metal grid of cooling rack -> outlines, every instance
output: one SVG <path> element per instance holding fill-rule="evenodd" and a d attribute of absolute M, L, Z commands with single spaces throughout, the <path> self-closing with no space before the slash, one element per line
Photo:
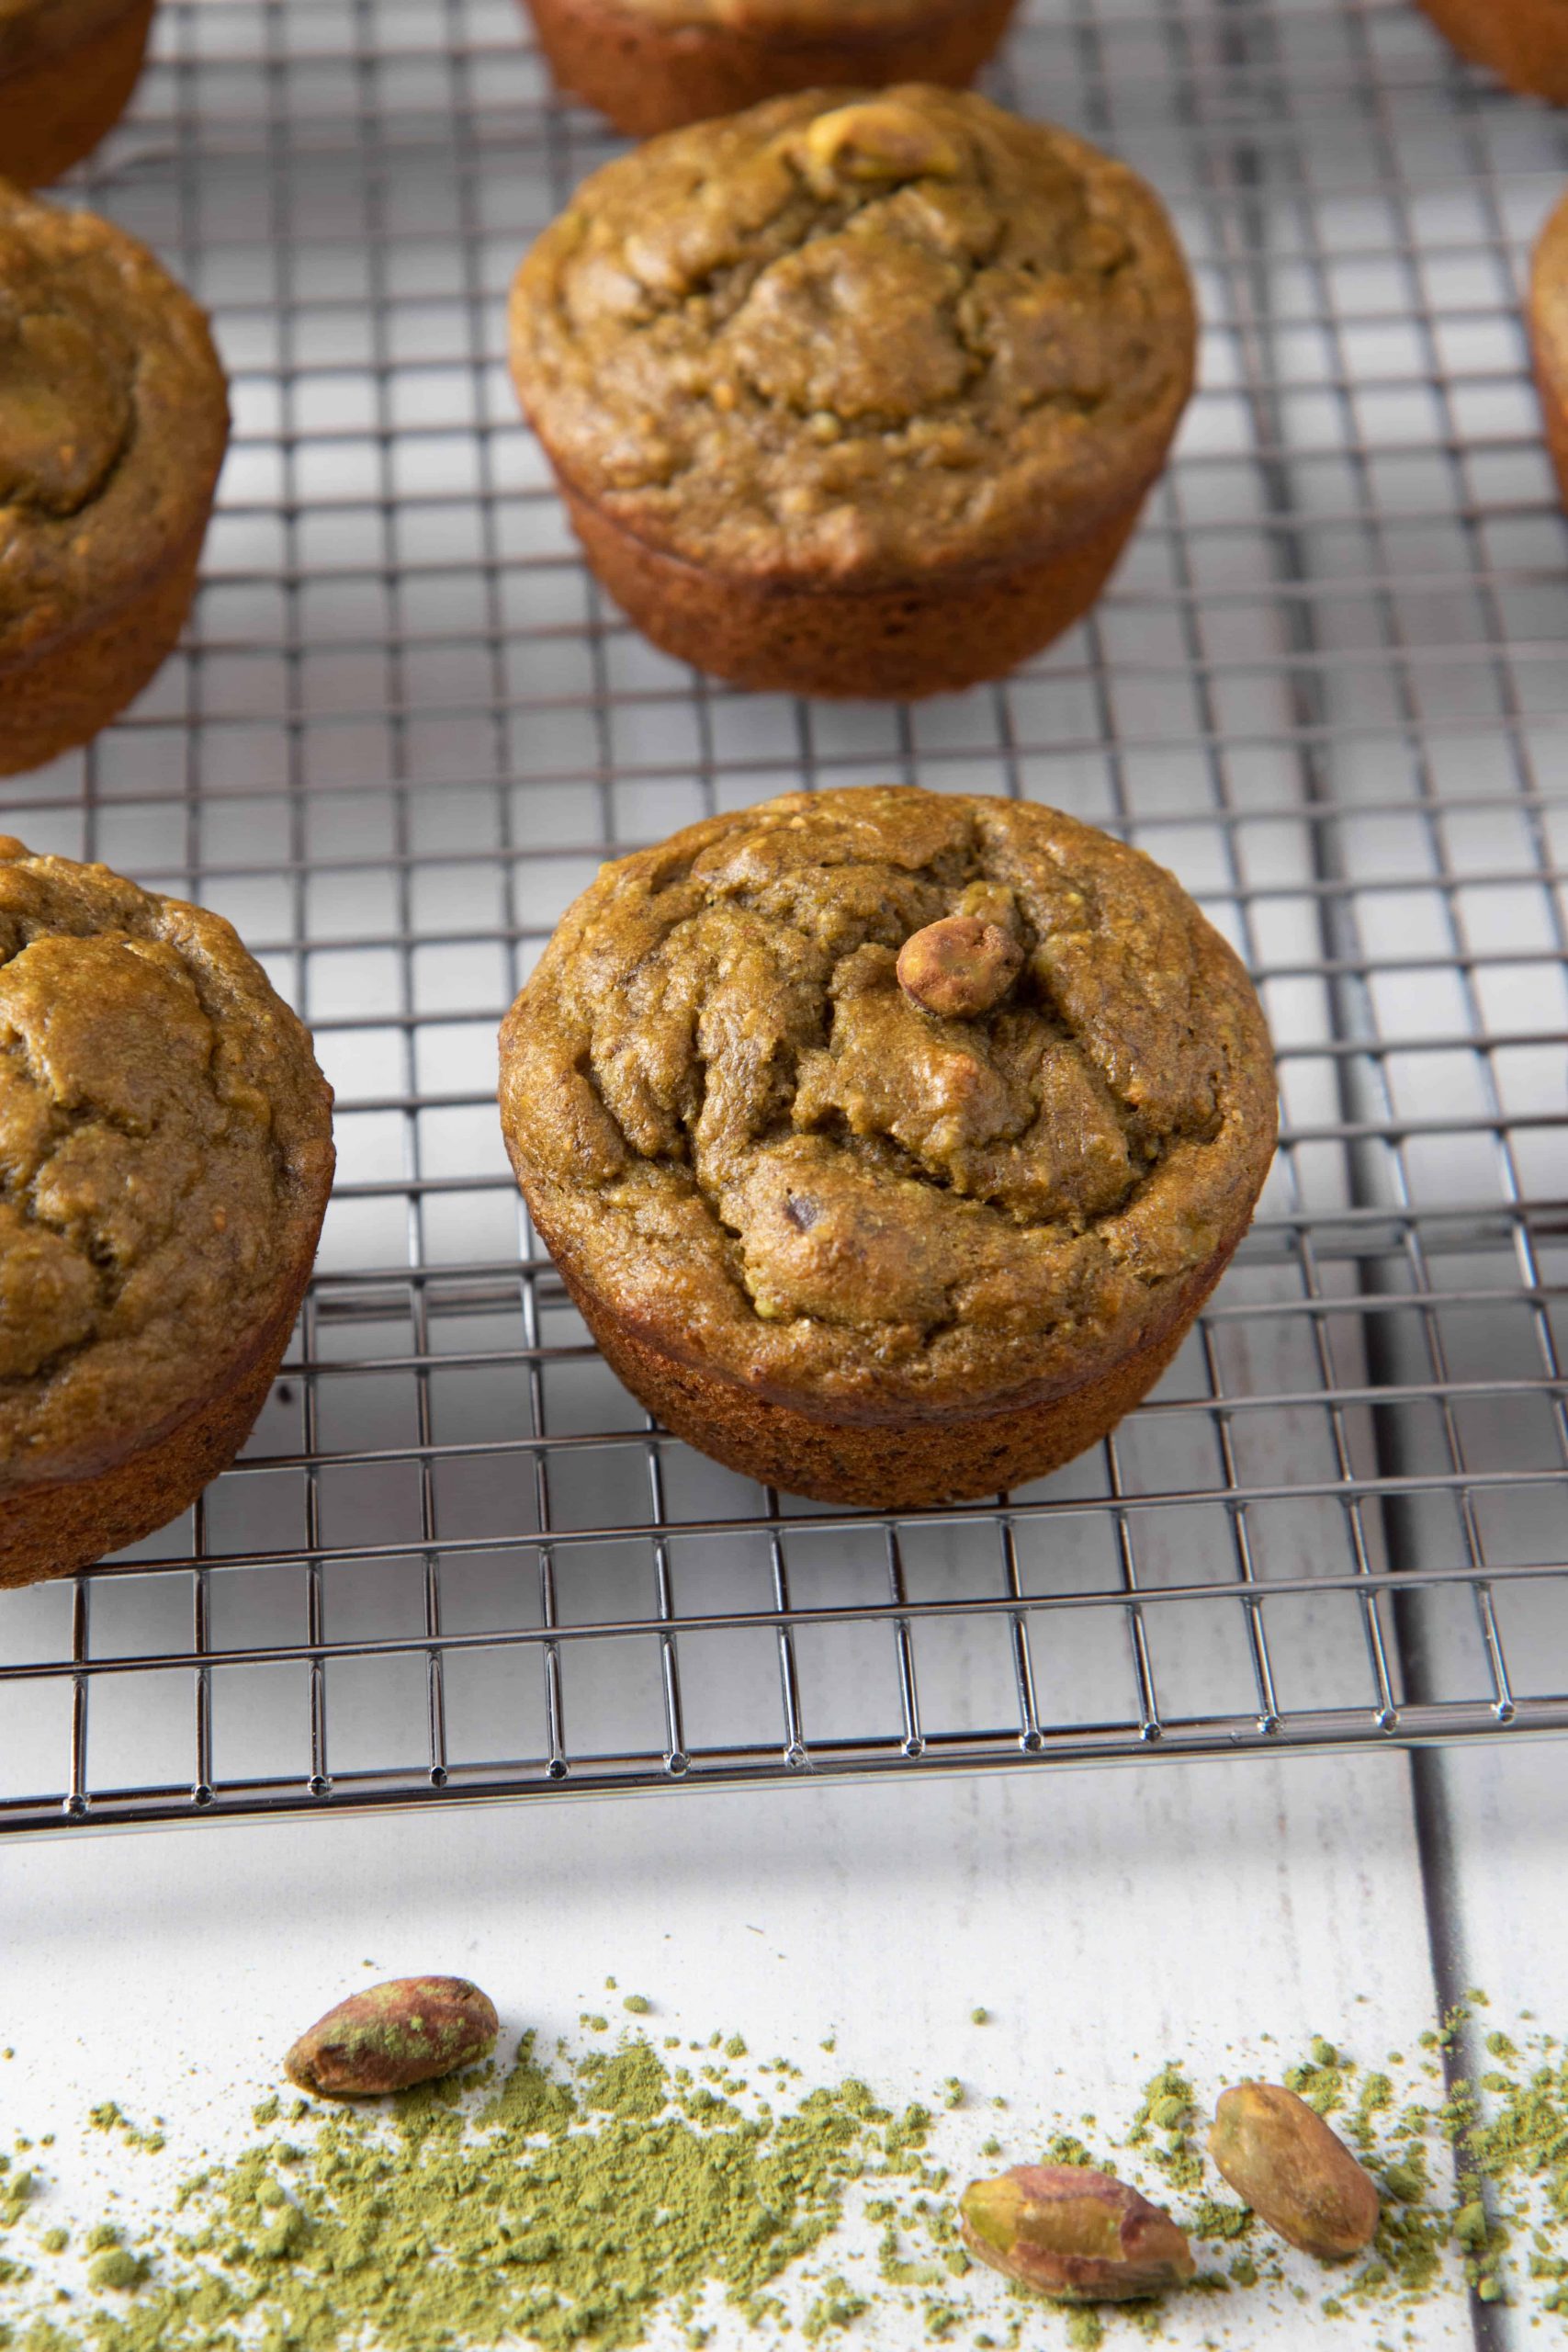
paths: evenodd
<path fill-rule="evenodd" d="M 186 1520 L 86 1577 L 0 1598 L 0 1828 L 170 1820 L 509 1795 L 1506 1736 L 1568 1727 L 1568 1382 L 1564 1382 L 1568 538 L 1540 446 L 1519 314 L 1529 243 L 1568 172 L 1568 123 L 1468 76 L 1403 0 L 1037 0 L 992 79 L 997 95 L 1116 146 L 1166 192 L 1199 268 L 1207 324 L 1202 393 L 1128 562 L 1092 620 L 1006 687 L 911 710 L 807 707 L 728 693 L 652 654 L 585 577 L 504 379 L 502 299 L 523 245 L 611 145 L 600 124 L 553 99 L 509 0 L 166 0 L 135 112 L 81 176 L 83 196 L 150 240 L 215 312 L 238 424 L 188 640 L 138 707 L 85 754 L 7 787 L 7 828 L 225 910 L 312 1023 L 339 1102 L 340 1180 L 299 1340 L 245 1456 Z M 746 1485 L 653 1430 L 596 1358 L 525 1227 L 493 1116 L 494 1024 L 553 921 L 604 854 L 784 787 L 887 776 L 1047 798 L 1124 833 L 1174 866 L 1253 963 L 1280 1046 L 1284 1141 L 1254 1235 L 1159 1394 L 1094 1455 L 996 1505 L 902 1519 L 823 1511 Z"/>

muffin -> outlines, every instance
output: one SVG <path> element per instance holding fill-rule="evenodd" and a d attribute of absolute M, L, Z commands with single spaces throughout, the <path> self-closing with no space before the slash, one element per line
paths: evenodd
<path fill-rule="evenodd" d="M 31 768 L 89 739 L 141 691 L 174 646 L 187 612 L 228 431 L 226 384 L 202 311 L 133 238 L 95 216 L 42 206 L 0 182 L 0 775 Z"/>
<path fill-rule="evenodd" d="M 871 786 L 785 797 L 708 820 L 604 868 L 565 917 L 502 1029 L 502 1124 L 533 1221 L 604 1354 L 629 1388 L 671 1429 L 738 1472 L 829 1501 L 902 1508 L 996 1493 L 1043 1474 L 1100 1439 L 1159 1377 L 1245 1233 L 1273 1151 L 1276 1113 L 1269 1036 L 1246 972 L 1172 877 L 1139 853 L 1040 805 Z"/>
<path fill-rule="evenodd" d="M 1564 198 L 1550 220 L 1539 243 L 1534 261 L 1529 318 L 1546 433 L 1564 501 L 1568 505 L 1568 199 Z"/>
<path fill-rule="evenodd" d="M 332 1181 L 331 1097 L 305 1032 L 225 921 L 200 909 L 142 890 L 102 866 L 30 854 L 14 839 L 0 842 L 0 1587 L 69 1573 L 176 1517 L 243 1445 L 278 1369 L 306 1285 Z"/>
<path fill-rule="evenodd" d="M 1418 0 L 1427 14 L 1464 56 L 1491 69 L 1517 91 L 1547 98 L 1556 104 L 1568 104 L 1568 0 Z"/>
<path fill-rule="evenodd" d="M 773 96 L 826 85 L 879 86 L 912 80 L 964 86 L 999 44 L 1018 0 L 527 0 L 542 47 L 558 83 L 601 109 L 624 131 L 641 137 L 751 106 Z"/>
<path fill-rule="evenodd" d="M 911 85 L 874 98 L 809 93 L 670 134 L 593 175 L 524 261 L 511 299 L 511 364 L 521 400 L 551 460 L 591 567 L 639 628 L 663 650 L 740 684 L 828 695 L 915 696 L 999 676 L 1077 619 L 1100 593 L 1162 464 L 1193 381 L 1195 320 L 1190 275 L 1160 202 L 1134 175 L 1069 133 L 1022 122 L 975 96 Z"/>
<path fill-rule="evenodd" d="M 51 182 L 92 150 L 119 118 L 139 79 L 152 17 L 154 0 L 0 0 L 0 175 L 22 187 Z"/>

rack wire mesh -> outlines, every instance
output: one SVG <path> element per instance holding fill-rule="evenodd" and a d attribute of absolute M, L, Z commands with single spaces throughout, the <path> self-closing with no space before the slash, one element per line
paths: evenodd
<path fill-rule="evenodd" d="M 1206 317 L 1202 391 L 1128 562 L 1091 620 L 1006 686 L 911 709 L 809 707 L 728 692 L 651 652 L 584 573 L 504 376 L 503 290 L 525 244 L 614 143 L 596 119 L 555 98 L 511 0 L 166 0 L 134 113 L 79 177 L 81 197 L 149 240 L 210 308 L 232 379 L 236 432 L 187 640 L 136 708 L 87 751 L 7 788 L 7 824 L 37 847 L 94 856 L 228 913 L 309 1020 L 338 1095 L 339 1182 L 298 1340 L 244 1456 L 185 1521 L 84 1577 L 0 1597 L 0 1829 L 176 1820 L 534 1794 L 1519 1736 L 1568 1728 L 1568 1204 L 1563 1180 L 1568 1031 L 1568 536 L 1541 445 L 1520 313 L 1530 239 L 1568 174 L 1568 124 L 1462 70 L 1404 0 L 1035 0 L 991 80 L 997 96 L 1112 144 L 1166 193 L 1196 263 Z M 605 854 L 777 789 L 888 777 L 1051 799 L 1170 863 L 1253 965 L 1278 1042 L 1285 1125 L 1255 1233 L 1157 1396 L 1091 1456 L 995 1504 L 899 1518 L 823 1510 L 747 1485 L 660 1433 L 603 1367 L 529 1232 L 502 1157 L 493 1104 L 495 1023 L 558 913 Z"/>

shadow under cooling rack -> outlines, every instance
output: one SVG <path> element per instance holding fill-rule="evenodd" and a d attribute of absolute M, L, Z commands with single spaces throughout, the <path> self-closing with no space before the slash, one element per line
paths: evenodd
<path fill-rule="evenodd" d="M 1531 238 L 1568 175 L 1568 123 L 1468 77 L 1412 8 L 1373 0 L 1057 0 L 1026 11 L 991 87 L 1127 153 L 1167 196 L 1196 266 L 1205 321 L 1201 391 L 1127 562 L 1092 618 L 1005 686 L 905 711 L 728 694 L 651 652 L 597 596 L 505 380 L 503 292 L 524 245 L 614 144 L 589 115 L 552 100 L 513 0 L 164 0 L 155 56 L 131 116 L 80 177 L 83 197 L 152 243 L 210 309 L 232 380 L 236 433 L 187 639 L 138 707 L 87 751 L 7 788 L 6 829 L 217 906 L 311 1023 L 338 1100 L 340 1177 L 300 1331 L 245 1455 L 186 1520 L 85 1577 L 0 1596 L 0 1830 L 511 1796 L 1524 1736 L 1568 1728 L 1568 534 L 1542 447 L 1519 311 Z M 1177 870 L 1258 976 L 1280 1053 L 1282 1145 L 1256 1229 L 1158 1394 L 1102 1447 L 1037 1487 L 972 1509 L 904 1517 L 826 1512 L 734 1477 L 655 1430 L 600 1362 L 525 1225 L 494 1116 L 495 1024 L 560 911 L 604 855 L 776 790 L 887 778 L 1046 799 L 1132 839 Z"/>

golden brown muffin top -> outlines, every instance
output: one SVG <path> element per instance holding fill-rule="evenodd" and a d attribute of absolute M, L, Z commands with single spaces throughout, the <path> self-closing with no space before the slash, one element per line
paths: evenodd
<path fill-rule="evenodd" d="M 1532 274 L 1532 331 L 1557 375 L 1568 383 L 1568 200 L 1566 197 L 1551 216 L 1537 245 Z"/>
<path fill-rule="evenodd" d="M 0 75 L 39 64 L 96 36 L 125 14 L 135 0 L 0 0 Z"/>
<path fill-rule="evenodd" d="M 150 1437 L 219 1388 L 275 1310 L 291 1272 L 310 1252 L 332 1175 L 331 1097 L 304 1030 L 227 922 L 214 913 L 140 889 L 103 866 L 32 854 L 0 836 L 0 1488 L 83 1475 Z"/>
<path fill-rule="evenodd" d="M 522 264 L 510 310 L 513 370 L 524 405 L 571 485 L 659 549 L 748 575 L 869 582 L 941 565 L 1042 554 L 1087 534 L 1153 480 L 1191 386 L 1196 329 L 1190 274 L 1160 202 L 1135 175 L 1069 133 L 1021 121 L 973 95 L 909 85 L 874 96 L 808 92 L 669 134 L 592 175 Z"/>
<path fill-rule="evenodd" d="M 773 1396 L 871 1419 L 913 1402 L 942 1408 L 1075 1385 L 1134 1345 L 1176 1283 L 1238 1236 L 1274 1148 L 1275 1102 L 1268 1035 L 1246 972 L 1171 876 L 1138 852 L 1041 805 L 871 786 L 785 797 L 705 821 L 604 868 L 564 919 L 502 1028 L 502 1123 L 516 1171 L 548 1243 L 604 1301 L 656 1344 Z M 957 921 L 975 1012 L 941 1012 Z"/>
<path fill-rule="evenodd" d="M 66 634 L 83 618 L 111 611 L 179 552 L 205 514 L 226 446 L 228 420 L 225 382 L 202 311 L 134 238 L 93 215 L 41 205 L 0 181 L 0 668 Z"/>

